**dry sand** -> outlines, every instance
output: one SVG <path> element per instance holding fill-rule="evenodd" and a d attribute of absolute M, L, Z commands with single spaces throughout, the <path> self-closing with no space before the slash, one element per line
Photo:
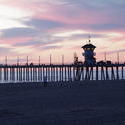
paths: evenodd
<path fill-rule="evenodd" d="M 0 125 L 125 125 L 125 81 L 93 81 L 89 81 L 79 83 L 77 82 L 72 84 L 68 83 L 62 83 L 64 84 L 59 83 L 58 85 L 53 83 L 49 84 L 47 87 L 43 87 L 43 85 L 39 84 L 2 84 L 0 86 Z"/>

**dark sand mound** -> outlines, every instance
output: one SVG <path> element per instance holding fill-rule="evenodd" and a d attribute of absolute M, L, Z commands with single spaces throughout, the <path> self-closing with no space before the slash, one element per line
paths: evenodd
<path fill-rule="evenodd" d="M 53 84 L 53 87 L 49 84 L 47 87 L 43 87 L 43 85 L 39 84 L 2 84 L 0 86 L 0 125 L 125 125 L 125 81 L 101 81 L 95 82 L 89 81 L 91 82 L 84 82 L 79 83 L 77 82 L 70 85 L 70 83 L 66 83 L 58 86 Z"/>

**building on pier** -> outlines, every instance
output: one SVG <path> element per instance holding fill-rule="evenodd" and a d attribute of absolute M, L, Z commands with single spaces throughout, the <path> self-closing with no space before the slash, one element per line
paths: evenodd
<path fill-rule="evenodd" d="M 81 60 L 80 62 L 76 52 L 74 54 L 74 64 L 76 65 L 83 64 L 83 62 Z"/>
<path fill-rule="evenodd" d="M 85 59 L 84 64 L 90 65 L 94 65 L 96 62 L 96 60 L 95 55 L 96 55 L 94 51 L 96 47 L 96 45 L 95 47 L 92 43 L 91 45 L 91 41 L 89 38 L 89 42 L 83 46 L 82 47 L 84 51 L 83 53 L 84 59 Z"/>

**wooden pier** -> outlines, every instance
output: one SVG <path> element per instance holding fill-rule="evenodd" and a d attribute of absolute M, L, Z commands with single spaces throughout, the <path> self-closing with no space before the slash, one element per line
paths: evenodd
<path fill-rule="evenodd" d="M 0 83 L 17 82 L 42 82 L 40 83 L 47 82 L 71 82 L 75 81 L 94 80 L 124 80 L 125 78 L 125 64 L 121 64 L 99 65 L 95 65 L 89 66 L 81 64 L 77 65 L 72 64 L 68 65 L 47 65 L 44 64 L 40 65 L 0 65 Z"/>

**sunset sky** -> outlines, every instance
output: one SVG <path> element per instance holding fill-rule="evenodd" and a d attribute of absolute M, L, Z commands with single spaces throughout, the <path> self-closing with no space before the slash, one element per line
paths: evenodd
<path fill-rule="evenodd" d="M 49 55 L 52 54 L 52 63 L 61 63 L 61 58 L 63 54 L 65 58 L 65 63 L 69 63 L 73 61 L 73 56 L 74 52 L 76 52 L 80 60 L 84 60 L 82 56 L 82 51 L 81 47 L 87 42 L 89 34 L 91 34 L 92 45 L 93 44 L 97 46 L 96 51 L 97 55 L 96 56 L 97 60 L 101 60 L 104 59 L 104 52 L 107 52 L 107 59 L 110 60 L 117 61 L 117 51 L 120 55 L 120 61 L 125 62 L 125 0 L 14 0 L 0 0 L 0 63 L 5 63 L 5 56 L 9 57 L 8 58 L 8 63 L 15 63 L 18 56 L 20 57 L 20 63 L 26 62 L 26 56 L 29 56 L 29 61 L 37 63 L 40 55 L 41 57 L 41 63 L 45 63 L 49 62 Z"/>

